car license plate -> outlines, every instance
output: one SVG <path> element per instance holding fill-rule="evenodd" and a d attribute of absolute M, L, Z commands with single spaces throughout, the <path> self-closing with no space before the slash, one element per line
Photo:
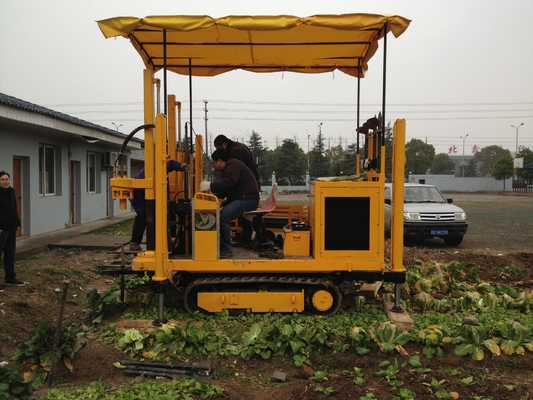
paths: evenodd
<path fill-rule="evenodd" d="M 437 236 L 444 236 L 448 235 L 448 230 L 431 230 L 431 234 Z"/>

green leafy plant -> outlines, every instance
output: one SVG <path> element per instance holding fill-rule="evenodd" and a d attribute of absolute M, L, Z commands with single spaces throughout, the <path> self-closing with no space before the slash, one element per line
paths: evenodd
<path fill-rule="evenodd" d="M 355 348 L 356 352 L 360 355 L 364 355 L 368 354 L 371 350 L 371 346 L 372 344 L 370 335 L 362 328 L 353 326 L 348 331 L 346 335 L 346 339 L 351 346 Z"/>
<path fill-rule="evenodd" d="M 151 379 L 146 379 L 132 385 L 122 387 L 119 393 L 112 390 L 101 381 L 92 382 L 86 387 L 76 389 L 64 390 L 55 389 L 41 396 L 40 400 L 86 400 L 101 399 L 114 400 L 137 399 L 178 399 L 192 400 L 198 398 L 204 399 L 216 397 L 224 397 L 224 389 L 218 386 L 208 383 L 182 377 L 178 377 L 171 380 L 159 381 Z"/>
<path fill-rule="evenodd" d="M 418 341 L 422 343 L 423 345 L 422 353 L 428 358 L 432 358 L 434 356 L 442 356 L 443 350 L 444 345 L 451 342 L 451 338 L 447 335 L 442 326 L 432 325 L 426 328 L 419 331 L 418 336 Z"/>
<path fill-rule="evenodd" d="M 269 344 L 267 340 L 268 336 L 272 329 L 272 327 L 266 329 L 262 329 L 262 328 L 258 323 L 252 325 L 249 331 L 244 333 L 242 337 L 242 347 L 243 349 L 240 355 L 244 360 L 248 360 L 252 358 L 252 356 L 257 355 L 261 356 L 263 359 L 267 359 L 271 357 L 272 352 Z"/>
<path fill-rule="evenodd" d="M 347 370 L 343 370 L 343 374 L 352 376 L 354 379 L 354 384 L 358 386 L 362 386 L 367 382 L 362 378 L 364 377 L 364 373 L 362 369 L 354 366 L 353 371 Z"/>
<path fill-rule="evenodd" d="M 515 354 L 524 355 L 526 350 L 533 351 L 533 341 L 531 328 L 523 326 L 517 320 L 510 323 L 500 323 L 498 332 L 500 336 L 499 343 L 500 348 L 503 353 L 508 355 Z"/>
<path fill-rule="evenodd" d="M 152 359 L 157 358 L 161 353 L 173 355 L 177 355 L 183 351 L 186 345 L 185 332 L 180 325 L 172 324 L 164 324 L 154 331 L 152 336 L 147 341 L 147 346 L 143 349 L 142 354 L 145 358 Z"/>
<path fill-rule="evenodd" d="M 137 354 L 141 354 L 142 350 L 144 349 L 144 345 L 145 337 L 139 329 L 135 328 L 132 328 L 125 331 L 123 336 L 119 340 L 117 344 L 118 349 L 125 351 L 130 351 L 133 355 Z"/>
<path fill-rule="evenodd" d="M 469 376 L 458 380 L 461 384 L 466 386 L 470 386 L 475 384 L 474 380 L 472 376 Z"/>
<path fill-rule="evenodd" d="M 388 361 L 384 361 L 378 365 L 381 367 L 383 367 L 387 366 L 388 367 L 375 373 L 378 376 L 384 377 L 388 380 L 386 381 L 396 380 L 398 375 L 403 364 L 398 361 L 399 360 L 395 358 L 394 363 L 392 364 Z"/>
<path fill-rule="evenodd" d="M 355 296 L 354 301 L 354 306 L 355 310 L 360 311 L 362 310 L 366 301 L 366 298 L 363 296 Z"/>
<path fill-rule="evenodd" d="M 25 382 L 32 382 L 32 386 L 36 387 L 44 383 L 47 375 L 50 370 L 52 361 L 52 354 L 56 330 L 57 328 L 45 322 L 40 322 L 35 331 L 34 336 L 22 344 L 15 352 L 12 359 L 19 363 L 25 362 L 29 370 L 25 375 Z M 85 343 L 86 339 L 83 333 L 78 335 L 71 327 L 64 327 L 61 332 L 56 355 L 56 362 L 63 361 L 68 368 L 72 370 L 71 362 L 74 357 L 75 352 L 79 350 Z"/>
<path fill-rule="evenodd" d="M 317 386 L 315 389 L 315 392 L 317 392 L 325 394 L 327 397 L 336 391 L 332 388 L 330 387 L 325 388 L 321 386 Z"/>
<path fill-rule="evenodd" d="M 423 385 L 427 386 L 433 389 L 437 389 L 441 387 L 445 382 L 446 380 L 444 379 L 440 380 L 432 379 L 429 383 L 427 382 L 423 382 Z"/>
<path fill-rule="evenodd" d="M 399 390 L 398 396 L 394 396 L 393 399 L 394 400 L 414 400 L 416 397 L 416 393 L 404 388 L 403 388 Z"/>
<path fill-rule="evenodd" d="M 203 354 L 203 355 L 214 352 L 216 345 L 217 344 L 210 340 L 210 330 L 207 324 L 197 325 L 188 320 L 183 327 L 183 336 L 186 343 L 184 350 L 186 354 Z"/>
<path fill-rule="evenodd" d="M 372 338 L 377 344 L 379 348 L 382 352 L 392 352 L 396 350 L 401 354 L 405 355 L 407 354 L 405 350 L 402 346 L 409 341 L 409 335 L 406 331 L 402 331 L 393 323 L 388 321 L 381 324 L 375 329 L 371 330 L 370 334 Z"/>
<path fill-rule="evenodd" d="M 328 376 L 327 372 L 323 371 L 315 371 L 315 374 L 311 377 L 309 379 L 314 381 L 321 382 L 325 380 L 327 380 L 327 376 Z"/>
<path fill-rule="evenodd" d="M 460 336 L 453 338 L 452 343 L 457 345 L 454 353 L 461 356 L 470 355 L 475 360 L 482 360 L 484 357 L 484 353 L 483 346 L 493 354 L 499 356 L 500 354 L 500 349 L 494 340 L 487 338 L 487 331 L 483 326 L 477 325 L 470 325 L 464 324 L 459 327 Z"/>
<path fill-rule="evenodd" d="M 120 302 L 120 290 L 110 290 L 106 292 L 102 295 L 98 293 L 96 289 L 92 289 L 87 295 L 87 306 L 84 311 L 91 325 L 95 325 L 101 323 L 105 312 L 117 306 Z"/>
<path fill-rule="evenodd" d="M 450 393 L 441 390 L 437 390 L 435 393 L 435 397 L 439 399 L 451 399 L 456 400 L 454 399 L 459 399 L 459 394 L 456 392 L 448 392 Z"/>
<path fill-rule="evenodd" d="M 13 368 L 0 367 L 0 399 L 7 399 L 11 396 L 14 398 L 22 398 L 29 397 L 32 393 L 32 387 L 30 383 L 24 382 L 17 369 Z"/>
<path fill-rule="evenodd" d="M 432 370 L 429 368 L 424 368 L 421 362 L 420 361 L 420 357 L 418 356 L 412 356 L 409 360 L 409 365 L 410 365 L 415 368 L 415 372 L 420 375 L 429 373 Z"/>

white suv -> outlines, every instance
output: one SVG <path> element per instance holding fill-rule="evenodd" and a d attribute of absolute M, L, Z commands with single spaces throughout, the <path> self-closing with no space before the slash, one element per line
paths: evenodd
<path fill-rule="evenodd" d="M 438 237 L 443 239 L 447 245 L 458 246 L 462 242 L 464 234 L 466 234 L 468 227 L 465 210 L 452 204 L 452 199 L 446 199 L 436 186 L 431 185 L 404 183 L 404 239 L 415 238 L 431 238 Z M 391 219 L 391 211 L 392 185 L 388 182 L 385 186 L 385 230 L 390 233 Z"/>

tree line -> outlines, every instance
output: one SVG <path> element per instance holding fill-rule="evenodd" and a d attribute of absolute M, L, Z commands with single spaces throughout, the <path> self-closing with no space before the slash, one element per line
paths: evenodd
<path fill-rule="evenodd" d="M 291 139 L 284 139 L 281 145 L 274 149 L 265 148 L 262 138 L 258 132 L 252 131 L 246 144 L 250 149 L 258 164 L 262 182 L 269 182 L 275 173 L 277 182 L 282 185 L 305 185 L 305 177 L 308 172 L 312 180 L 318 177 L 348 175 L 355 175 L 355 159 L 357 152 L 357 143 L 350 144 L 344 147 L 340 144 L 326 149 L 323 135 L 319 133 L 313 147 L 306 153 L 296 141 Z M 533 169 L 514 169 L 513 160 L 510 151 L 497 145 L 492 145 L 483 148 L 478 152 L 463 166 L 459 176 L 470 177 L 493 177 L 498 180 L 504 180 L 513 176 L 516 171 L 517 179 L 533 180 Z M 436 154 L 434 146 L 419 139 L 411 139 L 405 146 L 406 159 L 405 170 L 405 178 L 410 174 L 432 174 L 439 175 L 456 173 L 456 165 L 448 154 L 442 153 Z M 392 131 L 387 128 L 384 140 L 386 156 L 385 163 L 387 180 L 392 178 Z M 524 165 L 529 163 L 533 165 L 533 151 L 525 147 L 516 157 L 524 157 Z M 364 147 L 361 143 L 359 151 L 361 161 L 365 158 Z"/>

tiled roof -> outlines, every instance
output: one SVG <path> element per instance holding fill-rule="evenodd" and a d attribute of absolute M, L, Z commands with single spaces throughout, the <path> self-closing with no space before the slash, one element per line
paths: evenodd
<path fill-rule="evenodd" d="M 108 128 L 65 114 L 32 103 L 1 93 L 0 94 L 0 104 L 43 115 L 54 118 L 76 125 L 103 132 L 110 135 L 122 138 L 126 138 L 128 136 L 113 129 Z M 140 139 L 132 136 L 131 140 L 141 143 L 144 141 Z"/>

